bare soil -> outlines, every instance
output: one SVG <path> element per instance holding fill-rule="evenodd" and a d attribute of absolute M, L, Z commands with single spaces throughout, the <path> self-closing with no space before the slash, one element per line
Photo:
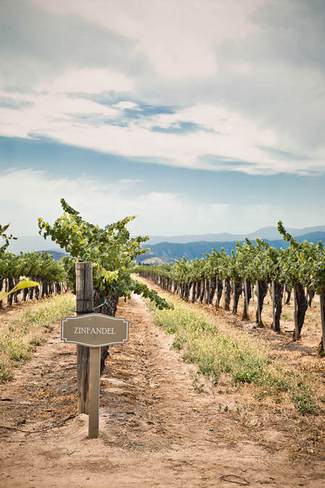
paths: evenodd
<path fill-rule="evenodd" d="M 1 434 L 0 443 L 0 486 L 4 488 L 59 488 L 193 487 L 205 487 L 262 486 L 288 488 L 300 486 L 315 488 L 324 486 L 325 474 L 325 457 L 318 427 L 313 427 L 313 419 L 301 418 L 292 412 L 286 417 L 283 411 L 278 412 L 253 400 L 250 392 L 244 388 L 232 389 L 225 383 L 215 387 L 197 377 L 195 367 L 184 363 L 180 355 L 170 348 L 172 340 L 153 324 L 151 316 L 141 298 L 133 297 L 130 301 L 121 304 L 117 314 L 130 320 L 130 336 L 127 344 L 112 349 L 101 383 L 101 434 L 99 439 L 87 440 L 87 415 L 76 415 L 76 365 L 75 346 L 60 343 L 58 323 L 48 342 L 37 349 L 32 360 L 17 371 L 15 380 L 0 387 Z"/>

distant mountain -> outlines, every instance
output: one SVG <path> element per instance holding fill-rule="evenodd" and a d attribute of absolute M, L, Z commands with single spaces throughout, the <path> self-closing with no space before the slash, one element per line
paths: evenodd
<path fill-rule="evenodd" d="M 274 240 L 278 240 L 280 236 L 278 232 L 276 227 L 264 227 L 246 236 L 250 239 L 257 239 L 255 238 Z M 311 234 L 314 234 L 319 232 L 324 233 L 325 231 L 325 226 L 315 226 L 311 227 L 307 227 L 299 229 L 295 228 L 287 228 L 287 231 L 291 234 L 296 238 Z"/>
<path fill-rule="evenodd" d="M 156 244 L 164 242 L 175 243 L 203 242 L 213 242 L 217 241 L 221 242 L 226 241 L 239 240 L 244 238 L 243 234 L 219 233 L 215 233 L 217 234 L 211 233 L 213 234 L 184 235 L 174 236 L 151 236 L 147 244 Z"/>
<path fill-rule="evenodd" d="M 37 252 L 45 252 L 49 254 L 53 257 L 53 259 L 57 261 L 58 260 L 65 256 L 68 256 L 68 254 L 64 252 L 58 251 L 46 251 L 42 250 Z"/>
<path fill-rule="evenodd" d="M 264 227 L 254 232 L 246 234 L 238 234 L 224 233 L 197 235 L 187 235 L 166 237 L 162 236 L 151 237 L 149 241 L 144 244 L 144 247 L 150 248 L 150 252 L 139 257 L 140 261 L 153 258 L 158 258 L 164 261 L 172 261 L 184 256 L 191 260 L 200 257 L 214 249 L 224 249 L 229 252 L 233 249 L 237 240 L 242 241 L 246 237 L 252 240 L 259 238 L 269 241 L 277 248 L 286 245 L 279 237 L 276 227 Z M 56 253 L 60 256 L 65 254 L 61 248 L 50 239 L 45 239 L 38 235 L 34 236 L 21 236 L 10 244 L 10 251 L 18 254 L 21 252 L 46 251 Z M 299 240 L 309 240 L 314 243 L 321 239 L 324 243 L 325 226 L 316 226 L 299 229 L 295 228 L 288 228 L 288 231 Z"/>
<path fill-rule="evenodd" d="M 151 245 L 163 242 L 176 243 L 203 242 L 201 241 L 210 242 L 224 242 L 242 240 L 246 238 L 253 239 L 259 238 L 261 239 L 276 240 L 280 237 L 276 227 L 263 227 L 251 233 L 243 234 L 219 233 L 213 233 L 198 235 L 163 236 L 151 236 L 147 244 Z M 318 232 L 325 232 L 325 225 L 323 226 L 317 226 L 301 228 L 302 229 L 294 228 L 288 228 L 287 230 L 295 237 L 297 237 L 311 233 Z"/>
<path fill-rule="evenodd" d="M 228 255 L 235 247 L 236 241 L 230 241 L 218 242 L 220 241 L 208 242 L 204 241 L 183 243 L 167 242 L 163 242 L 148 246 L 150 249 L 146 254 L 140 255 L 137 262 L 147 262 L 148 260 L 159 259 L 165 262 L 172 262 L 183 257 L 191 260 L 203 257 L 214 249 L 218 250 L 225 249 Z M 325 244 L 325 230 L 321 231 L 312 232 L 298 236 L 296 239 L 300 242 L 306 240 L 313 243 L 321 241 Z M 280 239 L 275 240 L 263 239 L 275 248 L 284 248 L 288 247 L 288 243 Z M 253 238 L 251 242 L 255 242 Z"/>
<path fill-rule="evenodd" d="M 316 232 L 311 232 L 301 235 L 300 235 L 295 239 L 299 242 L 308 241 L 314 243 L 316 243 L 320 241 L 324 243 L 325 245 L 325 231 L 314 231 Z"/>

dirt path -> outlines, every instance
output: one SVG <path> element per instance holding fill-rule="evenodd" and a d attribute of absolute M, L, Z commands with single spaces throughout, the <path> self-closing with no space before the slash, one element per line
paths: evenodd
<path fill-rule="evenodd" d="M 87 440 L 87 416 L 81 415 L 68 420 L 75 411 L 75 361 L 74 346 L 63 345 L 58 338 L 58 326 L 51 341 L 38 349 L 37 355 L 18 373 L 15 381 L 0 388 L 0 400 L 1 424 L 21 430 L 1 429 L 0 474 L 0 487 L 31 488 L 163 487 L 205 487 L 262 486 L 288 488 L 300 486 L 315 488 L 323 486 L 325 475 L 321 457 L 303 456 L 293 462 L 285 433 L 272 429 L 256 432 L 254 427 L 247 428 L 230 412 L 220 410 L 221 393 L 215 388 L 198 389 L 193 381 L 194 368 L 183 363 L 179 355 L 170 349 L 171 339 L 155 326 L 142 300 L 136 297 L 120 307 L 119 314 L 131 320 L 129 343 L 120 347 L 115 347 L 102 380 L 101 395 L 101 437 L 96 440 Z"/>

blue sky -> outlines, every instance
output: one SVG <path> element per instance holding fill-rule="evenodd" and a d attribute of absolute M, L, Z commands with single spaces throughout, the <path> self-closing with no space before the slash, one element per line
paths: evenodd
<path fill-rule="evenodd" d="M 62 195 L 91 220 L 104 224 L 128 214 L 138 215 L 131 228 L 134 232 L 165 235 L 222 232 L 250 232 L 261 226 L 273 225 L 280 218 L 292 228 L 323 224 L 325 207 L 325 57 L 323 47 L 325 39 L 325 6 L 323 0 L 245 0 L 241 1 L 183 0 L 179 2 L 112 0 L 45 1 L 41 0 L 3 1 L 0 6 L 0 209 L 16 234 L 31 235 L 36 233 L 35 219 L 40 215 L 53 219 L 59 214 L 58 200 Z"/>

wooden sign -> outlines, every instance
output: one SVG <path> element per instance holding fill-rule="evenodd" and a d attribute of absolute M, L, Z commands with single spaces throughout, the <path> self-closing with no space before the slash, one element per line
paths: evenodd
<path fill-rule="evenodd" d="M 100 374 L 101 346 L 125 343 L 128 339 L 128 323 L 125 319 L 111 317 L 103 314 L 90 313 L 64 319 L 61 323 L 61 337 L 64 342 L 78 344 L 78 346 L 86 346 L 90 348 L 89 361 L 89 380 L 88 411 L 89 417 L 88 438 L 97 438 L 99 433 L 99 408 Z"/>
<path fill-rule="evenodd" d="M 128 340 L 128 323 L 125 319 L 111 317 L 106 315 L 94 313 L 65 318 L 61 324 L 61 337 L 64 342 L 77 344 L 90 347 L 96 347 L 117 344 L 122 344 Z"/>

